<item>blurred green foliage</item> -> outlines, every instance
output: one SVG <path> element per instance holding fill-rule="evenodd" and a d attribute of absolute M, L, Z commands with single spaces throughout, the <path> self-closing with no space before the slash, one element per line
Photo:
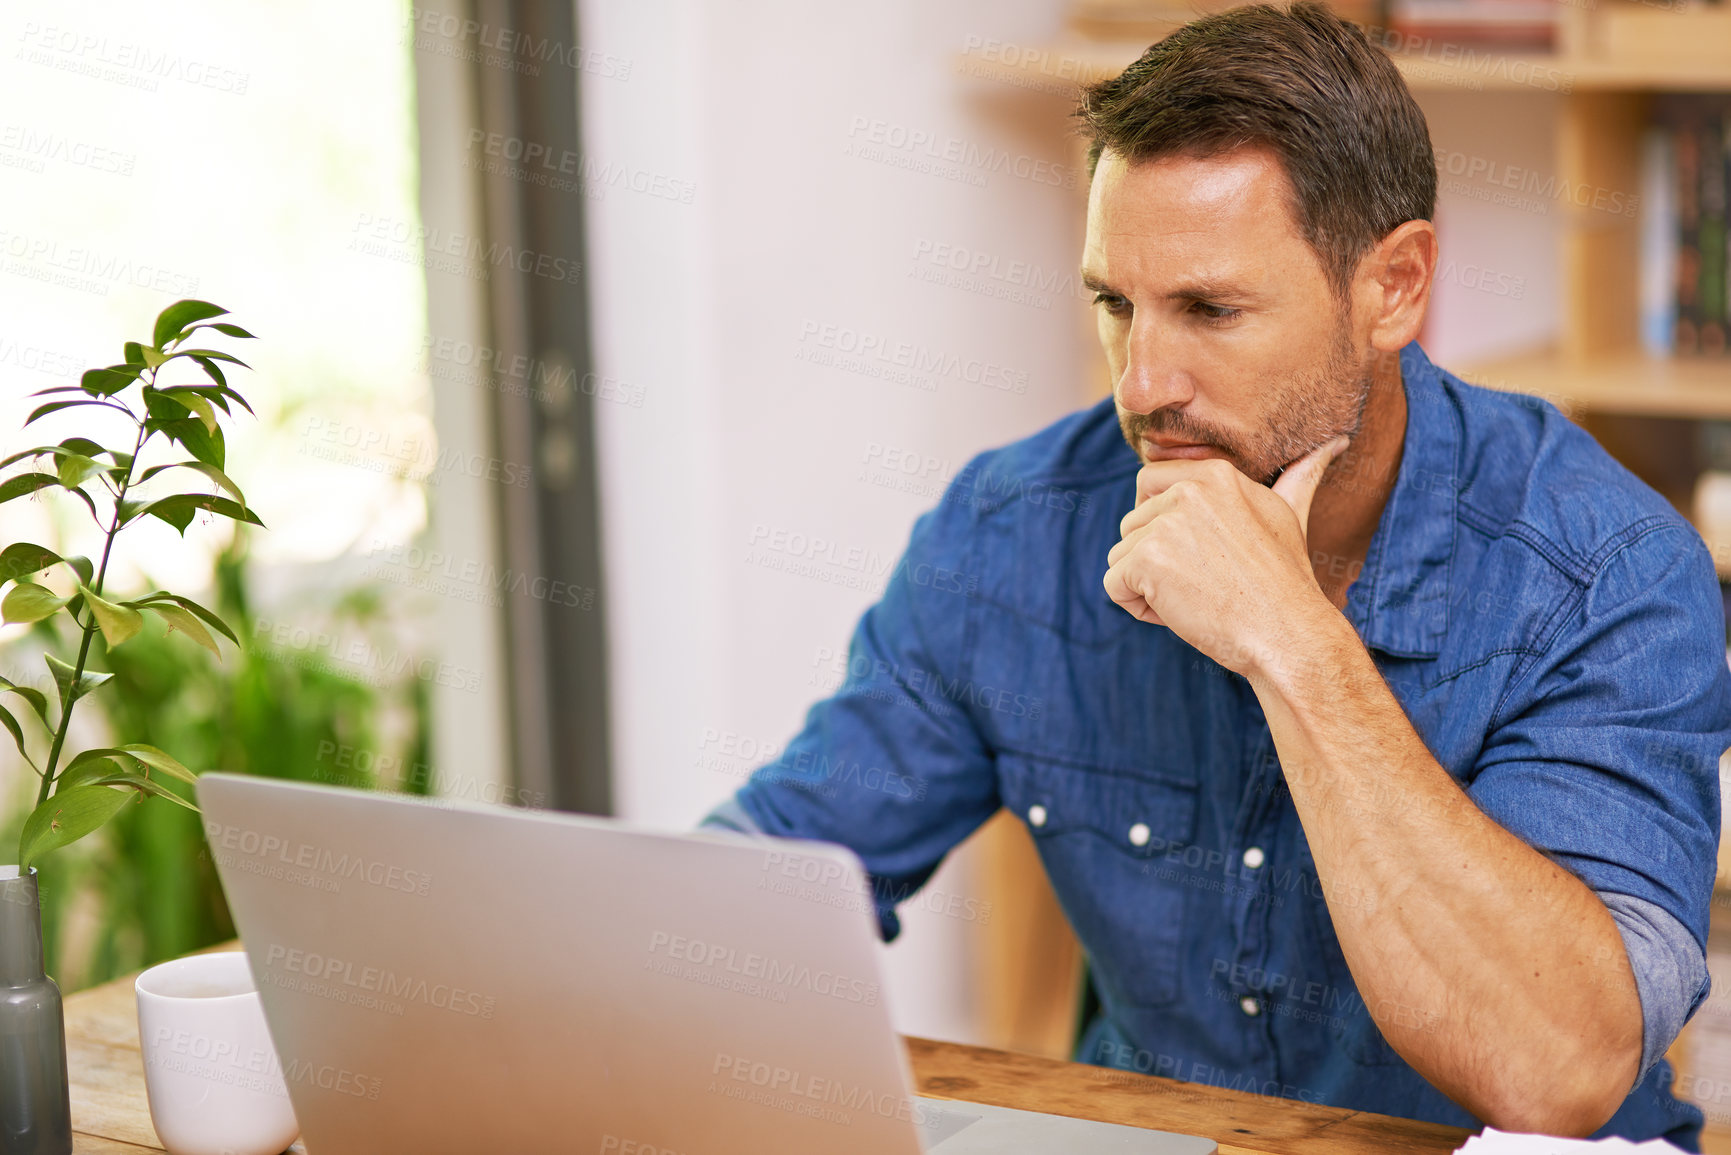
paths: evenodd
<path fill-rule="evenodd" d="M 333 757 L 336 750 L 368 751 L 371 766 L 387 740 L 380 720 L 392 708 L 413 712 L 408 747 L 382 759 L 388 765 L 424 767 L 429 763 L 426 686 L 412 675 L 380 685 L 330 662 L 273 644 L 268 631 L 255 631 L 245 578 L 244 529 L 217 559 L 215 609 L 241 636 L 242 646 L 219 663 L 209 652 L 151 622 L 143 633 L 110 652 L 98 640 L 93 666 L 114 672 L 113 682 L 86 701 L 97 704 L 110 731 L 172 752 L 197 771 L 220 770 L 367 788 L 398 786 L 352 768 L 353 760 Z M 128 806 L 98 834 L 39 863 L 46 963 L 67 990 L 94 984 L 234 936 L 234 930 L 196 813 L 159 803 Z M 380 625 L 387 610 L 377 591 L 363 588 L 347 593 L 319 616 L 365 630 Z M 426 790 L 427 776 L 419 773 L 401 786 L 417 793 Z M 0 834 L 15 840 L 22 812 Z"/>

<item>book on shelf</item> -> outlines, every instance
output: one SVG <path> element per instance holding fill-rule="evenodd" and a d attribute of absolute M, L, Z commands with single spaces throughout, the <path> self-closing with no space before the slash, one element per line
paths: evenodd
<path fill-rule="evenodd" d="M 1670 96 L 1656 100 L 1654 123 L 1644 138 L 1641 155 L 1642 217 L 1640 231 L 1639 272 L 1642 341 L 1648 352 L 1659 355 L 1720 357 L 1731 351 L 1731 293 L 1727 286 L 1731 265 L 1731 105 L 1724 97 Z"/>
<path fill-rule="evenodd" d="M 1072 0 L 1067 14 L 1071 31 L 1092 39 L 1149 43 L 1162 38 L 1178 27 L 1209 13 L 1240 6 L 1246 0 Z M 1389 25 L 1387 0 L 1325 0 L 1329 8 L 1345 19 L 1370 29 L 1379 29 Z"/>
<path fill-rule="evenodd" d="M 1680 221 L 1677 204 L 1676 145 L 1674 134 L 1654 124 L 1642 134 L 1640 162 L 1640 196 L 1638 286 L 1640 335 L 1643 348 L 1652 355 L 1663 356 L 1672 353 L 1678 313 L 1678 259 Z"/>
<path fill-rule="evenodd" d="M 1555 46 L 1558 6 L 1553 0 L 1390 0 L 1389 25 L 1394 32 L 1411 41 L 1491 47 L 1534 52 L 1551 52 Z"/>
<path fill-rule="evenodd" d="M 1363 27 L 1374 42 L 1393 53 L 1447 53 L 1451 46 L 1463 49 L 1542 53 L 1555 51 L 1559 5 L 1556 0 L 1325 0 L 1329 8 L 1345 19 Z M 1207 14 L 1238 6 L 1246 0 L 1072 0 L 1068 13 L 1071 30 L 1095 39 L 1145 41 L 1161 38 L 1180 25 Z"/>

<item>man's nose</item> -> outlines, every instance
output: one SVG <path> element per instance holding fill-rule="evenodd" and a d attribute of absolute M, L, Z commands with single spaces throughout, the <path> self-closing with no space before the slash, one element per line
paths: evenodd
<path fill-rule="evenodd" d="M 1117 401 L 1127 411 L 1144 414 L 1163 408 L 1182 406 L 1194 396 L 1194 382 L 1157 325 L 1152 323 L 1137 323 L 1131 329 L 1123 372 L 1116 386 Z"/>

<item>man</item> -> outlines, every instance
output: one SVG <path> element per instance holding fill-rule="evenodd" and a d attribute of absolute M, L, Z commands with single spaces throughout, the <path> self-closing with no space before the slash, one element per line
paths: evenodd
<path fill-rule="evenodd" d="M 1000 805 L 1023 817 L 1089 959 L 1102 1006 L 1077 1055 L 1087 1061 L 1439 1122 L 1695 1143 L 1702 1114 L 1672 1097 L 1663 1053 L 1708 990 L 1704 952 L 1718 832 L 1717 760 L 1731 739 L 1724 617 L 1709 553 L 1684 519 L 1549 405 L 1464 384 L 1433 366 L 1416 343 L 1437 261 L 1434 159 L 1423 117 L 1390 61 L 1320 5 L 1243 8 L 1195 21 L 1083 96 L 1093 162 L 1084 262 L 1115 397 L 973 462 L 915 528 L 902 565 L 854 633 L 846 683 L 710 823 L 848 845 L 872 874 L 886 939 L 899 929 L 893 908 Z"/>

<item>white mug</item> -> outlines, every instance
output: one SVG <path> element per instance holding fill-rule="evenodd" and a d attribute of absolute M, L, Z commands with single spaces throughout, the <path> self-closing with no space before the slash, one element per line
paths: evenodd
<path fill-rule="evenodd" d="M 145 970 L 136 981 L 139 1024 L 149 1106 L 154 1127 L 169 1155 L 277 1155 L 295 1141 L 299 1131 L 245 952 L 193 955 Z"/>

